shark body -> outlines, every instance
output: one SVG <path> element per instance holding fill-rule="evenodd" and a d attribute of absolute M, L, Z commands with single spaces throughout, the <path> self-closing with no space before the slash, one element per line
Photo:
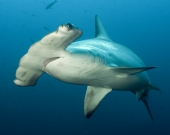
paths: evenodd
<path fill-rule="evenodd" d="M 20 61 L 19 67 L 16 72 L 16 78 L 14 81 L 15 84 L 21 86 L 26 86 L 35 85 L 38 78 L 45 72 L 55 78 L 65 82 L 74 84 L 87 85 L 87 89 L 84 102 L 84 113 L 87 118 L 90 118 L 102 100 L 107 94 L 113 90 L 124 91 L 130 91 L 135 94 L 138 100 L 143 102 L 152 120 L 153 118 L 146 99 L 150 89 L 160 90 L 156 86 L 152 85 L 146 70 L 152 69 L 156 67 L 146 67 L 140 58 L 128 48 L 122 45 L 113 42 L 108 36 L 101 22 L 96 15 L 95 22 L 95 30 L 96 28 L 95 38 L 91 39 L 74 42 L 73 41 L 78 38 L 82 35 L 82 31 L 78 28 L 69 23 L 59 26 L 58 30 L 48 35 L 43 38 L 38 42 L 31 46 L 27 54 L 24 55 Z"/>

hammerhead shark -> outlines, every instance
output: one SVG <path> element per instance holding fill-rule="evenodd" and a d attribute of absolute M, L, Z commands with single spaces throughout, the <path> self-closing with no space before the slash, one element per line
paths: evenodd
<path fill-rule="evenodd" d="M 154 120 L 150 110 L 147 100 L 148 93 L 151 89 L 158 90 L 160 89 L 152 84 L 148 75 L 146 71 L 151 69 L 156 68 L 155 66 L 147 67 L 143 62 L 136 54 L 126 47 L 117 43 L 113 42 L 108 36 L 101 22 L 97 16 L 95 16 L 95 37 L 91 39 L 84 40 L 73 42 L 77 39 L 82 35 L 82 30 L 76 27 L 70 23 L 63 24 L 59 26 L 57 30 L 49 34 L 44 37 L 39 41 L 35 43 L 31 46 L 26 54 L 20 59 L 19 66 L 16 72 L 16 78 L 14 81 L 15 84 L 19 86 L 35 86 L 38 79 L 43 73 L 46 73 L 61 81 L 73 84 L 86 85 L 87 89 L 84 101 L 84 113 L 86 118 L 90 118 L 102 100 L 107 94 L 113 90 L 120 91 L 129 91 L 136 95 L 137 100 L 143 102 L 153 122 Z"/>

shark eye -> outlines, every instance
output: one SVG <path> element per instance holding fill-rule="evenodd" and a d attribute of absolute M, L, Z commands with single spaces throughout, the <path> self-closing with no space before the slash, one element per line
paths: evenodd
<path fill-rule="evenodd" d="M 66 23 L 66 26 L 71 29 L 74 25 L 70 23 Z"/>

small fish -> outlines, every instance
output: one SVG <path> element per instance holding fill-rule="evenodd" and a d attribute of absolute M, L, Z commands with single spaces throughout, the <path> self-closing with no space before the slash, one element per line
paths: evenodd
<path fill-rule="evenodd" d="M 46 27 L 42 27 L 49 32 L 51 31 Z"/>
<path fill-rule="evenodd" d="M 58 0 L 55 0 L 55 1 L 46 6 L 45 10 L 46 9 L 47 10 L 53 6 L 57 1 Z"/>

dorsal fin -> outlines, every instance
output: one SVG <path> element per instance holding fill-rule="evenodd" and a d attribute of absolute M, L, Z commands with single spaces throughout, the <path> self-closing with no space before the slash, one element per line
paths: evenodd
<path fill-rule="evenodd" d="M 96 14 L 95 19 L 95 38 L 103 38 L 101 39 L 111 40 L 108 36 L 100 20 L 98 16 Z"/>

